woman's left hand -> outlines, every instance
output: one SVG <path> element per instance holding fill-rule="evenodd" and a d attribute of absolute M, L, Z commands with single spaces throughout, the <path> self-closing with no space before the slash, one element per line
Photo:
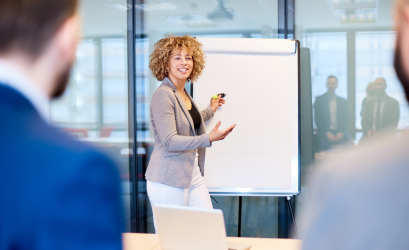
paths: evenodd
<path fill-rule="evenodd" d="M 225 105 L 225 101 L 226 100 L 222 99 L 221 95 L 218 95 L 218 98 L 216 99 L 211 98 L 211 101 L 210 106 L 215 114 L 216 110 L 217 112 L 218 107 L 223 105 L 224 103 Z"/>

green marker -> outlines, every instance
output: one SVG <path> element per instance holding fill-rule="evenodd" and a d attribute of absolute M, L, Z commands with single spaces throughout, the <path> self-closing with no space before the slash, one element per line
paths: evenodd
<path fill-rule="evenodd" d="M 223 99 L 226 95 L 225 93 L 220 93 L 217 95 L 215 95 L 211 98 L 216 99 L 217 99 L 220 94 Z"/>

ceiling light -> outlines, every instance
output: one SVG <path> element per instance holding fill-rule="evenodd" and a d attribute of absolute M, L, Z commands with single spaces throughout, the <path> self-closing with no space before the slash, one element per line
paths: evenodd
<path fill-rule="evenodd" d="M 226 8 L 224 5 L 223 0 L 218 0 L 218 5 L 216 9 L 208 13 L 207 16 L 210 19 L 215 21 L 219 21 L 228 19 L 232 20 L 234 15 L 234 10 L 230 8 Z"/>
<path fill-rule="evenodd" d="M 378 0 L 327 0 L 331 6 L 334 13 L 342 23 L 347 23 L 368 22 L 376 22 L 378 11 Z"/>
<path fill-rule="evenodd" d="M 371 8 L 378 8 L 378 0 L 353 0 L 355 1 L 349 0 L 328 0 L 329 4 L 331 5 L 334 10 L 356 9 Z"/>

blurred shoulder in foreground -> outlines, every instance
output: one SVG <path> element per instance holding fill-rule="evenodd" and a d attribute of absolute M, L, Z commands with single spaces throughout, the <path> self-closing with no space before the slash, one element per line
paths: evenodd
<path fill-rule="evenodd" d="M 331 249 L 335 250 L 340 249 L 407 249 L 409 245 L 409 226 L 409 216 L 407 212 L 409 208 L 409 198 L 408 194 L 409 186 L 409 169 L 408 165 L 409 159 L 409 139 L 406 135 L 398 141 L 394 134 L 382 136 L 360 148 L 356 148 L 352 151 L 320 163 L 309 182 L 307 193 L 308 197 L 308 204 L 301 215 L 302 221 L 300 228 L 303 240 L 303 249 L 311 249 L 318 250 Z"/>
<path fill-rule="evenodd" d="M 121 235 L 123 222 L 119 176 L 115 165 L 104 155 L 89 145 L 75 141 L 48 122 L 49 104 L 51 100 L 62 95 L 68 83 L 71 69 L 75 59 L 80 27 L 80 19 L 77 12 L 79 0 L 1 0 L 0 5 L 0 167 L 0 249 L 41 250 L 69 249 L 82 250 L 98 249 L 105 250 L 121 249 Z"/>
<path fill-rule="evenodd" d="M 27 99 L 11 88 L 0 84 L 0 118 L 1 122 L 0 137 L 0 160 L 0 249 L 121 249 L 121 233 L 123 229 L 123 222 L 118 172 L 112 161 L 96 150 L 89 146 L 73 140 L 67 135 L 43 120 Z"/>

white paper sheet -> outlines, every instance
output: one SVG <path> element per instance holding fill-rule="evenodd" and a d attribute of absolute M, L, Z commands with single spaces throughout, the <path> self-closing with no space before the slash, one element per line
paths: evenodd
<path fill-rule="evenodd" d="M 289 189 L 298 182 L 298 176 L 292 176 L 292 169 L 298 165 L 298 76 L 297 61 L 292 54 L 263 54 L 250 52 L 244 53 L 224 53 L 220 51 L 216 53 L 208 52 L 206 66 L 203 74 L 194 85 L 194 99 L 201 110 L 209 106 L 211 96 L 220 93 L 226 93 L 226 104 L 217 111 L 214 117 L 205 125 L 208 133 L 220 119 L 222 123 L 221 130 L 233 124 L 238 124 L 232 133 L 223 141 L 213 142 L 213 146 L 207 149 L 205 168 L 205 180 L 210 190 L 215 188 L 270 189 Z M 212 47 L 214 43 L 207 38 L 198 40 L 206 47 L 209 42 Z M 237 39 L 235 40 L 246 40 L 242 43 L 247 45 L 250 39 Z M 220 45 L 221 49 L 227 46 L 226 40 Z M 257 42 L 251 45 L 257 50 Z M 235 47 L 239 41 L 235 41 Z M 270 44 L 271 48 L 276 44 Z"/>

